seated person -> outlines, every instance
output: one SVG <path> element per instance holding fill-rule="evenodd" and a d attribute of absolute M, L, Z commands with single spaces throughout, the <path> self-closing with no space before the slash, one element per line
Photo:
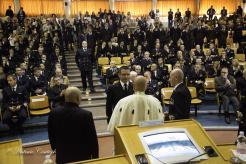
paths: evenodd
<path fill-rule="evenodd" d="M 231 61 L 235 56 L 234 50 L 232 49 L 231 48 L 230 44 L 227 44 L 226 48 L 225 49 L 226 54 L 229 60 Z"/>
<path fill-rule="evenodd" d="M 152 63 L 152 59 L 150 58 L 150 54 L 147 50 L 144 54 L 144 57 L 140 60 L 140 64 L 143 69 L 143 71 L 145 71 L 150 70 L 150 67 Z"/>
<path fill-rule="evenodd" d="M 210 43 L 209 48 L 209 49 L 211 53 L 211 58 L 212 56 L 213 61 L 217 61 L 221 59 L 220 58 L 218 50 L 215 46 L 214 43 Z"/>
<path fill-rule="evenodd" d="M 114 82 L 114 81 L 118 80 L 118 73 L 119 69 L 117 67 L 115 63 L 115 61 L 111 61 L 110 64 L 110 69 L 109 67 L 106 71 L 106 77 L 108 80 L 109 84 L 113 84 Z"/>
<path fill-rule="evenodd" d="M 54 77 L 53 80 L 53 84 L 54 82 L 53 86 L 48 89 L 48 94 L 49 100 L 51 104 L 52 108 L 54 108 L 60 105 L 63 105 L 64 101 L 64 93 L 65 89 L 69 86 L 63 84 L 61 79 L 58 75 L 58 77 Z"/>
<path fill-rule="evenodd" d="M 145 92 L 147 95 L 152 95 L 158 99 L 160 100 L 160 94 L 159 90 L 158 81 L 151 78 L 151 73 L 148 71 L 147 70 L 144 74 L 145 79 L 146 77 L 147 84 L 147 88 Z"/>
<path fill-rule="evenodd" d="M 16 67 L 15 71 L 16 70 L 15 75 L 16 73 L 16 76 L 17 84 L 21 86 L 23 86 L 27 88 L 28 87 L 29 77 L 28 76 L 23 73 L 25 73 L 20 67 Z"/>
<path fill-rule="evenodd" d="M 220 75 L 220 62 L 218 61 L 213 62 L 212 64 L 206 65 L 206 70 L 208 78 L 213 78 Z"/>
<path fill-rule="evenodd" d="M 138 75 L 143 75 L 142 71 L 142 67 L 140 65 L 136 65 L 135 68 L 135 73 L 136 71 Z"/>
<path fill-rule="evenodd" d="M 63 75 L 62 72 L 63 71 L 59 68 L 56 68 L 55 74 L 52 78 L 51 76 L 50 85 L 50 87 L 53 87 L 54 85 L 54 79 L 55 77 L 59 77 L 60 79 L 61 84 L 68 86 L 69 86 L 70 83 L 68 77 Z"/>
<path fill-rule="evenodd" d="M 243 71 L 243 76 L 237 80 L 237 87 L 240 93 L 241 97 L 241 102 L 240 113 L 241 114 L 237 113 L 239 118 L 238 119 L 239 123 L 239 127 L 238 132 L 243 131 L 244 131 L 244 134 L 246 134 L 246 70 Z"/>
<path fill-rule="evenodd" d="M 221 54 L 220 65 L 222 68 L 225 67 L 229 68 L 231 64 L 231 63 L 226 54 L 225 51 L 222 51 Z"/>
<path fill-rule="evenodd" d="M 31 93 L 31 96 L 44 95 L 46 95 L 47 86 L 47 82 L 43 76 L 41 74 L 40 68 L 36 67 L 34 67 L 33 72 L 33 76 L 31 76 L 31 78 L 29 82 L 29 89 Z"/>
<path fill-rule="evenodd" d="M 137 76 L 137 72 L 133 71 L 131 71 L 129 77 L 130 75 L 130 82 L 132 82 L 132 84 Z"/>
<path fill-rule="evenodd" d="M 229 74 L 235 78 L 236 80 L 242 77 L 244 68 L 243 67 L 243 66 L 239 64 L 238 59 L 233 59 L 232 61 L 232 65 L 229 69 Z"/>
<path fill-rule="evenodd" d="M 119 56 L 123 57 L 126 56 L 127 56 L 127 49 L 123 41 L 121 43 L 120 41 L 119 52 Z"/>
<path fill-rule="evenodd" d="M 194 52 L 197 59 L 198 58 L 203 58 L 201 59 L 205 58 L 205 55 L 203 51 L 201 50 L 200 45 L 196 45 L 196 48 Z"/>
<path fill-rule="evenodd" d="M 188 84 L 192 86 L 196 87 L 197 93 L 200 94 L 204 94 L 204 85 L 203 87 L 205 80 L 206 76 L 206 72 L 201 69 L 201 65 L 200 64 L 196 64 L 192 70 L 190 72 L 188 76 Z"/>
<path fill-rule="evenodd" d="M 230 102 L 232 103 L 233 107 L 233 108 L 235 112 L 239 110 L 239 102 L 236 96 L 236 81 L 234 77 L 229 75 L 228 70 L 228 68 L 224 67 L 221 71 L 221 75 L 215 78 L 215 88 L 219 95 L 222 99 L 223 108 L 225 116 L 225 122 L 228 124 L 230 124 L 230 120 L 229 107 Z"/>
<path fill-rule="evenodd" d="M 24 132 L 22 126 L 22 125 L 26 119 L 27 115 L 26 111 L 28 99 L 28 95 L 25 87 L 17 84 L 16 76 L 14 75 L 9 75 L 7 76 L 8 86 L 3 89 L 3 105 L 2 103 L 3 111 L 3 123 L 4 123 L 8 124 L 11 133 L 15 133 L 15 129 L 17 128 L 22 134 Z M 19 121 L 15 122 L 13 120 L 13 116 L 17 116 L 18 120 Z"/>

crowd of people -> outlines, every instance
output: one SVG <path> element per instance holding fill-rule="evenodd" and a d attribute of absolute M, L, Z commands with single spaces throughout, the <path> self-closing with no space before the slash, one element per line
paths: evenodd
<path fill-rule="evenodd" d="M 237 96 L 238 92 L 245 97 L 244 87 L 246 89 L 246 72 L 235 57 L 236 53 L 244 54 L 243 36 L 242 31 L 246 28 L 242 11 L 240 5 L 233 15 L 228 15 L 226 8 L 221 9 L 221 18 L 214 16 L 216 12 L 212 6 L 203 17 L 194 16 L 188 8 L 183 16 L 179 9 L 174 15 L 171 9 L 168 13 L 168 25 L 160 21 L 160 16 L 158 12 L 152 11 L 147 15 L 134 19 L 131 15 L 113 11 L 100 10 L 96 13 L 89 14 L 87 11 L 85 15 L 80 14 L 72 20 L 64 18 L 59 20 L 54 14 L 49 18 L 43 16 L 28 18 L 22 7 L 16 16 L 11 11 L 11 6 L 6 12 L 6 18 L 0 20 L 0 60 L 1 80 L 0 87 L 3 91 L 2 110 L 4 123 L 8 124 L 13 133 L 16 127 L 23 133 L 22 125 L 27 115 L 25 108 L 28 104 L 28 97 L 36 95 L 48 95 L 53 108 L 59 107 L 63 104 L 68 105 L 70 101 L 68 97 L 66 102 L 65 90 L 70 84 L 67 76 L 67 69 L 64 51 L 69 50 L 75 50 L 75 61 L 81 73 L 83 92 L 87 89 L 87 78 L 91 92 L 95 92 L 92 77 L 92 70 L 99 57 L 120 57 L 131 56 L 123 67 L 118 69 L 112 59 L 106 75 L 110 82 L 107 91 L 106 113 L 109 122 L 115 106 L 121 99 L 134 93 L 134 88 L 132 84 L 137 79 L 136 83 L 148 83 L 138 90 L 155 97 L 154 101 L 161 101 L 160 89 L 169 86 L 169 78 L 173 79 L 171 83 L 177 90 L 174 101 L 179 102 L 179 96 L 185 93 L 190 97 L 185 84 L 196 87 L 199 97 L 204 95 L 204 83 L 206 77 L 215 77 L 216 87 L 222 99 L 226 122 L 230 123 L 228 111 L 228 105 L 232 100 L 235 111 L 241 110 Z M 172 109 L 176 112 L 170 112 L 170 119 L 189 118 L 188 112 L 178 113 L 180 107 L 175 103 Z M 170 70 L 166 64 L 170 64 L 175 73 L 170 74 Z M 185 109 L 189 110 L 190 103 L 187 98 Z M 18 122 L 12 120 L 13 115 L 20 118 Z M 78 102 L 73 102 L 74 108 L 78 108 Z M 236 49 L 232 47 L 233 43 L 237 45 Z M 56 145 L 51 146 L 56 150 Z M 161 112 L 156 109 L 156 113 Z M 95 157 L 99 156 L 95 153 Z"/>

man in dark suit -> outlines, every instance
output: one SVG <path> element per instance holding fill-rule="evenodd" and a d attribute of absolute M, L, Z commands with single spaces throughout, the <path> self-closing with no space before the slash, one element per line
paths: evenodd
<path fill-rule="evenodd" d="M 119 76 L 120 81 L 116 83 L 109 87 L 107 91 L 106 108 L 107 122 L 109 122 L 114 108 L 116 104 L 117 104 L 119 100 L 134 93 L 132 84 L 129 80 L 130 70 L 127 66 L 122 66 L 119 70 L 118 76 Z"/>
<path fill-rule="evenodd" d="M 150 71 L 146 71 L 144 74 L 145 79 L 146 77 L 147 83 L 147 87 L 145 91 L 145 94 L 149 95 L 153 95 L 155 97 L 160 100 L 161 96 L 160 98 L 160 92 L 158 84 L 158 81 L 153 79 L 152 80 L 151 73 Z"/>
<path fill-rule="evenodd" d="M 98 158 L 98 141 L 92 114 L 91 112 L 84 110 L 79 107 L 81 100 L 81 93 L 79 89 L 75 87 L 68 87 L 65 92 L 65 102 L 64 106 L 61 106 L 51 111 L 48 120 L 48 134 L 50 143 L 52 150 L 56 150 L 56 163 L 67 163 L 79 161 L 84 160 L 88 160 L 94 158 Z"/>
<path fill-rule="evenodd" d="M 171 8 L 168 13 L 168 27 L 171 28 L 172 27 L 173 19 L 173 12 Z"/>
<path fill-rule="evenodd" d="M 231 77 L 228 73 L 228 68 L 224 67 L 221 71 L 221 76 L 216 77 L 215 80 L 215 86 L 216 90 L 221 98 L 222 98 L 223 107 L 225 115 L 225 122 L 228 124 L 230 124 L 230 120 L 229 107 L 230 102 L 232 103 L 233 107 L 233 108 L 235 112 L 239 110 L 240 105 L 235 93 L 236 87 L 236 81 L 232 75 Z"/>
<path fill-rule="evenodd" d="M 41 75 L 41 71 L 40 68 L 36 67 L 35 67 L 33 71 L 33 75 L 30 80 L 29 83 L 29 89 L 31 93 L 32 96 L 41 95 L 45 95 L 47 90 L 47 86 L 48 86 L 47 82 L 44 77 L 44 76 Z"/>
<path fill-rule="evenodd" d="M 110 63 L 110 69 L 109 67 L 106 71 L 106 77 L 110 85 L 114 83 L 114 81 L 118 80 L 118 69 L 115 63 L 116 62 L 112 60 Z"/>
<path fill-rule="evenodd" d="M 14 17 L 14 13 L 12 9 L 11 10 L 11 6 L 9 6 L 9 7 L 6 11 L 5 17 L 6 16 L 10 16 L 8 17 L 12 18 Z"/>
<path fill-rule="evenodd" d="M 24 74 L 23 70 L 19 67 L 16 67 L 15 71 L 16 70 L 15 75 L 16 73 L 16 76 L 17 84 L 21 86 L 23 86 L 27 88 L 29 84 L 29 77 L 28 76 Z"/>
<path fill-rule="evenodd" d="M 171 84 L 174 88 L 171 98 L 171 103 L 169 107 L 169 119 L 187 119 L 191 116 L 190 115 L 191 95 L 189 90 L 183 82 L 184 75 L 182 70 L 180 69 L 175 69 L 171 71 L 170 76 L 170 82 Z"/>
<path fill-rule="evenodd" d="M 221 11 L 221 17 L 223 18 L 227 16 L 227 10 L 224 5 L 223 8 Z"/>
<path fill-rule="evenodd" d="M 90 88 L 91 92 L 95 92 L 92 79 L 92 72 L 93 68 L 92 57 L 91 50 L 89 49 L 87 49 L 87 43 L 88 42 L 84 41 L 82 43 L 82 48 L 77 50 L 75 58 L 76 63 L 79 69 L 80 69 L 82 81 L 83 89 L 84 93 L 86 91 L 87 85 L 86 79 L 87 77 L 88 81 Z"/>
<path fill-rule="evenodd" d="M 207 14 L 209 17 L 210 22 L 212 20 L 214 15 L 215 15 L 216 12 L 212 5 L 211 6 L 207 11 Z"/>
<path fill-rule="evenodd" d="M 28 95 L 25 87 L 17 85 L 16 75 L 9 75 L 7 78 L 7 79 L 9 86 L 5 87 L 3 90 L 3 105 L 2 103 L 3 111 L 3 122 L 7 124 L 8 124 L 11 133 L 14 133 L 16 128 L 22 133 L 24 132 L 22 126 L 22 125 L 26 119 L 27 115 L 26 110 L 28 99 Z M 16 122 L 12 121 L 14 116 L 18 118 L 18 121 Z"/>
<path fill-rule="evenodd" d="M 191 12 L 188 7 L 187 10 L 185 11 L 185 15 L 189 20 L 191 17 Z"/>
<path fill-rule="evenodd" d="M 192 68 L 191 69 L 188 75 L 188 84 L 195 87 L 197 91 L 198 95 L 204 94 L 204 84 L 206 76 L 206 72 L 200 67 L 203 67 L 199 64 L 194 64 L 196 65 Z"/>

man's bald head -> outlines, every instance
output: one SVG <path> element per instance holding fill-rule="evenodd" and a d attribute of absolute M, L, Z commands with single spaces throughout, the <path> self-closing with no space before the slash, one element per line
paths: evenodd
<path fill-rule="evenodd" d="M 80 90 L 76 87 L 68 87 L 66 90 L 64 96 L 65 94 L 65 102 L 77 103 L 75 104 L 79 105 L 80 104 L 82 95 L 81 94 Z"/>
<path fill-rule="evenodd" d="M 182 82 L 183 82 L 184 75 L 182 70 L 178 68 L 177 68 L 173 70 L 172 70 L 170 74 L 170 80 L 171 86 L 174 86 Z"/>
<path fill-rule="evenodd" d="M 134 91 L 137 92 L 145 92 L 145 91 L 147 87 L 147 82 L 145 77 L 143 76 L 137 76 L 134 81 Z"/>

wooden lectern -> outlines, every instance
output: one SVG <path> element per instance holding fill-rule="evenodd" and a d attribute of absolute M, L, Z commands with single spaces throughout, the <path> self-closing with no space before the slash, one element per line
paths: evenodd
<path fill-rule="evenodd" d="M 134 156 L 138 154 L 142 154 L 146 153 L 141 141 L 138 135 L 138 133 L 140 133 L 152 130 L 164 128 L 186 128 L 197 144 L 202 148 L 205 146 L 210 146 L 215 150 L 218 155 L 217 157 L 210 157 L 206 160 L 200 161 L 200 163 L 209 163 L 207 164 L 216 163 L 230 163 L 229 161 L 228 154 L 230 154 L 230 150 L 228 150 L 225 146 L 224 149 L 219 149 L 207 134 L 206 132 L 197 121 L 188 119 L 190 120 L 178 120 L 165 122 L 164 124 L 156 126 L 148 127 L 144 127 L 142 128 L 136 125 L 129 126 L 125 126 L 117 127 L 115 130 L 115 154 L 117 155 L 121 154 L 125 154 L 128 159 L 130 163 L 137 163 L 136 157 Z"/>
<path fill-rule="evenodd" d="M 165 122 L 165 123 L 160 125 L 148 127 L 140 127 L 137 125 L 124 126 L 116 127 L 115 132 L 114 140 L 115 144 L 115 152 L 116 156 L 112 157 L 92 160 L 77 162 L 75 164 L 99 164 L 97 163 L 104 164 L 129 164 L 127 163 L 137 164 L 137 161 L 134 155 L 146 153 L 138 134 L 139 133 L 145 132 L 158 129 L 167 128 L 186 128 L 186 129 L 198 145 L 202 148 L 205 146 L 211 146 L 215 150 L 218 155 L 217 157 L 210 157 L 206 160 L 198 161 L 198 163 L 207 164 L 219 164 L 230 163 L 229 159 L 233 156 L 230 149 L 236 149 L 236 146 L 231 144 L 227 144 L 216 146 L 214 142 L 209 137 L 206 132 L 197 121 L 189 119 L 185 120 L 177 120 Z"/>

